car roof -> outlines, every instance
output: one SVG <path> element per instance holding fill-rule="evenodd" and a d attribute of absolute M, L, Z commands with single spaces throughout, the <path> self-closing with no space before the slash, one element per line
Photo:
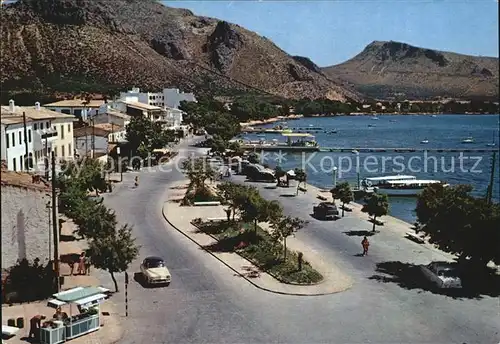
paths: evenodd
<path fill-rule="evenodd" d="M 164 259 L 160 257 L 156 256 L 151 256 L 147 257 L 143 260 L 146 261 L 164 261 Z"/>

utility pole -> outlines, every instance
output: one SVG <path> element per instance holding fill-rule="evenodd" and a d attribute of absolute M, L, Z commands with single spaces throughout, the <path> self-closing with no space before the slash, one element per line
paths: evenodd
<path fill-rule="evenodd" d="M 45 137 L 45 157 L 44 161 L 45 165 L 45 177 L 48 182 L 49 179 L 49 162 L 48 145 L 48 137 L 46 132 Z"/>
<path fill-rule="evenodd" d="M 59 278 L 60 274 L 59 267 L 59 235 L 58 230 L 57 207 L 56 184 L 55 157 L 54 152 L 51 152 L 51 158 L 52 180 L 51 182 L 52 186 L 52 223 L 54 246 L 54 267 L 56 278 L 56 280 L 57 292 L 61 291 L 60 290 L 60 283 Z"/>
<path fill-rule="evenodd" d="M 492 161 L 491 172 L 490 176 L 490 180 L 487 192 L 487 196 L 486 197 L 488 204 L 490 204 L 492 203 L 492 199 L 494 182 L 495 168 L 496 160 L 496 151 L 493 152 Z"/>
<path fill-rule="evenodd" d="M 92 117 L 91 121 L 92 127 L 92 158 L 96 157 L 95 156 L 95 127 L 94 120 Z"/>
<path fill-rule="evenodd" d="M 129 277 L 127 272 L 125 272 L 125 316 L 128 317 L 128 291 Z"/>
<path fill-rule="evenodd" d="M 25 169 L 28 173 L 30 166 L 29 160 L 30 161 L 29 157 L 28 142 L 27 132 L 26 115 L 24 111 L 23 114 L 23 119 L 24 135 L 25 153 L 25 157 L 24 161 Z"/>

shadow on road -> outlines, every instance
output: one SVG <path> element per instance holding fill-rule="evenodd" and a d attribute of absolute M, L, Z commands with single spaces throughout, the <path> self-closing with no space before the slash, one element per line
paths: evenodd
<path fill-rule="evenodd" d="M 313 218 L 319 221 L 327 221 L 325 222 L 332 221 L 336 221 L 340 219 L 340 217 L 336 216 L 335 217 L 331 217 L 327 218 L 321 217 L 318 216 L 313 213 L 308 214 Z"/>
<path fill-rule="evenodd" d="M 60 237 L 60 241 L 63 242 L 68 242 L 75 241 L 76 239 L 74 235 L 67 235 L 61 234 Z"/>
<path fill-rule="evenodd" d="M 135 272 L 133 277 L 134 281 L 138 283 L 142 287 L 146 289 L 151 289 L 164 287 L 167 285 L 163 284 L 148 284 L 145 279 L 141 272 Z"/>
<path fill-rule="evenodd" d="M 473 277 L 462 278 L 462 282 L 463 288 L 450 289 L 444 288 L 438 288 L 427 280 L 418 265 L 396 261 L 377 263 L 376 274 L 368 278 L 384 283 L 395 283 L 405 289 L 421 289 L 421 290 L 458 299 L 462 298 L 473 299 L 479 299 L 485 296 L 497 297 L 500 296 L 500 276 L 493 273 L 483 274 L 479 279 L 477 275 Z"/>
<path fill-rule="evenodd" d="M 376 232 L 365 230 L 352 230 L 348 231 L 342 232 L 348 236 L 372 236 L 377 233 Z"/>
<path fill-rule="evenodd" d="M 67 264 L 70 263 L 77 263 L 79 260 L 80 255 L 76 253 L 70 253 L 68 254 L 64 254 L 60 255 L 60 262 L 63 263 Z"/>

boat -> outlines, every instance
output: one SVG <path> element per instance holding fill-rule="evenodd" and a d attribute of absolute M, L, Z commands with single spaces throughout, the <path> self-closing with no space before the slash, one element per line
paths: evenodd
<path fill-rule="evenodd" d="M 411 179 L 409 180 L 390 180 L 385 183 L 382 183 L 374 187 L 375 193 L 385 194 L 389 196 L 417 196 L 427 187 L 434 184 L 442 184 L 446 186 L 449 185 L 439 180 L 427 180 Z"/>
<path fill-rule="evenodd" d="M 436 115 L 431 115 L 432 118 L 436 118 L 438 116 Z"/>
<path fill-rule="evenodd" d="M 369 124 L 368 127 L 375 127 L 377 126 L 373 124 Z"/>
<path fill-rule="evenodd" d="M 422 144 L 428 144 L 429 142 L 429 140 L 425 139 L 420 142 Z"/>
<path fill-rule="evenodd" d="M 362 180 L 362 185 L 365 186 L 370 187 L 375 186 L 384 185 L 390 181 L 412 180 L 416 180 L 416 176 L 408 175 L 389 175 L 391 176 L 370 177 L 366 178 Z"/>
<path fill-rule="evenodd" d="M 379 118 L 375 115 L 370 118 L 373 120 L 378 120 Z"/>
<path fill-rule="evenodd" d="M 337 130 L 333 130 L 328 133 L 330 134 L 336 134 L 337 132 Z"/>
<path fill-rule="evenodd" d="M 474 143 L 474 139 L 470 136 L 466 138 L 461 141 L 464 144 Z"/>
<path fill-rule="evenodd" d="M 354 149 L 354 150 L 351 151 L 352 154 L 359 154 L 359 151 Z"/>

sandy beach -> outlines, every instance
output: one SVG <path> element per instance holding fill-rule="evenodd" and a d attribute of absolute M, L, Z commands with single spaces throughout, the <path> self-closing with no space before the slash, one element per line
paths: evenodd
<path fill-rule="evenodd" d="M 281 121 L 292 120 L 299 119 L 303 117 L 303 115 L 291 115 L 289 116 L 280 116 L 271 118 L 264 120 L 255 120 L 246 122 L 242 122 L 241 121 L 240 126 L 244 127 L 245 126 L 250 126 L 261 125 L 278 122 Z"/>

